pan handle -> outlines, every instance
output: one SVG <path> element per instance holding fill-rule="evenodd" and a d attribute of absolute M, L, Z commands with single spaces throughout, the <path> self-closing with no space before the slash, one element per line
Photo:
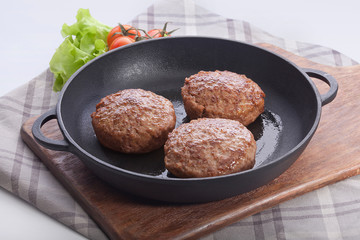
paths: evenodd
<path fill-rule="evenodd" d="M 307 68 L 303 68 L 302 70 L 310 77 L 313 77 L 323 81 L 329 85 L 331 87 L 330 88 L 327 93 L 323 94 L 321 94 L 321 100 L 322 106 L 323 106 L 333 101 L 337 94 L 338 88 L 338 84 L 335 78 L 329 74 L 325 72 L 319 70 Z"/>
<path fill-rule="evenodd" d="M 67 140 L 56 140 L 48 138 L 44 136 L 41 130 L 41 127 L 47 122 L 53 119 L 57 119 L 56 110 L 55 108 L 48 111 L 43 114 L 38 118 L 35 121 L 32 128 L 32 133 L 37 142 L 41 145 L 49 149 L 59 151 L 70 151 L 70 145 Z"/>

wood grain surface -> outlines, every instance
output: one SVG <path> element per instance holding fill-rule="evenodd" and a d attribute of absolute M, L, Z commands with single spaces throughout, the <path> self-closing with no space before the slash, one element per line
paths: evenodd
<path fill-rule="evenodd" d="M 308 146 L 298 160 L 283 174 L 268 184 L 253 191 L 221 201 L 199 204 L 171 204 L 152 201 L 132 196 L 119 191 L 104 183 L 91 173 L 76 156 L 65 152 L 58 152 L 46 149 L 36 143 L 31 133 L 31 128 L 35 119 L 33 118 L 24 123 L 21 133 L 23 139 L 28 145 L 94 220 L 111 239 L 195 239 L 210 233 L 241 219 L 308 192 L 344 179 L 360 173 L 360 109 L 358 88 L 360 90 L 360 66 L 340 67 L 325 66 L 294 55 L 271 45 L 261 44 L 261 46 L 286 57 L 301 67 L 312 68 L 324 71 L 334 76 L 339 84 L 338 95 L 334 101 L 323 107 L 321 120 L 318 129 Z M 42 129 L 45 135 L 52 138 L 62 138 L 56 122 L 52 120 L 44 125 Z M 319 81 L 315 81 L 320 91 L 325 92 L 328 87 Z"/>

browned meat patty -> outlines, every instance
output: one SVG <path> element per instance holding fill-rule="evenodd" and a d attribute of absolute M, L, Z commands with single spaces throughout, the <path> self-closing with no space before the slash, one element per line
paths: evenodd
<path fill-rule="evenodd" d="M 163 146 L 167 138 L 169 132 L 173 130 L 175 126 L 176 118 L 173 104 L 167 99 L 152 92 L 139 89 L 126 89 L 104 97 L 96 106 L 96 111 L 91 114 L 93 127 L 97 137 L 101 144 L 111 149 L 125 153 L 145 153 L 159 148 Z"/>
<path fill-rule="evenodd" d="M 212 118 L 201 118 L 181 125 L 170 133 L 168 139 L 164 145 L 165 155 L 165 167 L 175 176 L 188 178 L 191 177 L 207 177 L 230 174 L 249 169 L 253 167 L 255 163 L 256 143 L 252 134 L 244 125 L 237 121 L 228 119 Z"/>
<path fill-rule="evenodd" d="M 214 118 L 218 117 L 231 119 L 239 121 L 246 126 L 253 122 L 264 110 L 264 101 L 265 95 L 261 88 L 254 82 L 250 79 L 243 75 L 227 71 L 218 71 L 213 72 L 202 71 L 185 79 L 185 83 L 181 91 L 186 112 L 190 119 L 194 119 L 203 117 Z"/>

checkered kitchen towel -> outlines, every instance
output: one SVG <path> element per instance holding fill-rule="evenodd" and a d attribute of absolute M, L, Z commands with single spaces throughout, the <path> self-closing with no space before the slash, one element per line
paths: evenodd
<path fill-rule="evenodd" d="M 0 186 L 18 196 L 33 205 L 40 210 L 90 239 L 108 239 L 105 235 L 68 193 L 57 181 L 47 169 L 22 141 L 19 133 L 22 123 L 29 118 L 40 114 L 55 106 L 58 95 L 52 92 L 53 74 L 46 69 L 44 72 L 24 85 L 4 96 L 0 97 Z M 281 204 L 235 223 L 203 238 L 207 240 L 214 239 L 343 239 L 360 239 L 360 176 L 356 176 L 333 185 L 325 187 Z M 287 40 L 273 36 L 253 26 L 248 22 L 221 17 L 195 5 L 192 1 L 186 0 L 161 1 L 149 7 L 146 11 L 135 18 L 130 24 L 140 28 L 149 29 L 160 26 L 167 21 L 171 21 L 171 27 L 180 28 L 175 35 L 191 35 L 214 36 L 214 33 L 228 38 L 252 43 L 263 42 L 270 43 L 319 63 L 338 66 L 358 64 L 337 51 L 316 45 Z"/>

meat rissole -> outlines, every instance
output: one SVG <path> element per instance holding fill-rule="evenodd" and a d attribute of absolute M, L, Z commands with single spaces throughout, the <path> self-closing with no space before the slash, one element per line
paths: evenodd
<path fill-rule="evenodd" d="M 114 150 L 126 153 L 145 153 L 161 147 L 165 142 L 165 166 L 174 175 L 180 177 L 209 177 L 234 173 L 252 168 L 255 163 L 256 143 L 252 134 L 245 126 L 254 121 L 264 110 L 264 93 L 257 84 L 245 76 L 227 71 L 208 72 L 202 71 L 185 79 L 185 83 L 181 90 L 186 111 L 190 119 L 199 118 L 183 125 L 174 130 L 176 118 L 174 108 L 170 101 L 151 92 L 139 89 L 127 89 L 103 98 L 96 107 L 96 111 L 91 115 L 94 129 L 99 141 L 105 146 Z"/>
<path fill-rule="evenodd" d="M 264 110 L 264 102 L 265 94 L 258 85 L 246 76 L 228 71 L 220 71 L 202 71 L 185 79 L 185 83 L 181 90 L 185 109 L 187 114 L 190 119 L 194 119 L 203 117 L 214 118 L 224 118 L 236 120 L 240 122 L 246 126 L 253 122 Z"/>
<path fill-rule="evenodd" d="M 146 153 L 162 147 L 167 139 L 168 133 L 174 129 L 176 120 L 173 104 L 167 99 L 152 92 L 139 89 L 126 89 L 104 97 L 96 106 L 96 111 L 91 114 L 93 127 L 98 140 L 104 146 L 113 150 L 125 153 Z"/>
<path fill-rule="evenodd" d="M 174 175 L 178 177 L 209 177 L 234 173 L 252 168 L 255 163 L 256 143 L 252 134 L 243 124 L 235 120 L 215 118 L 200 118 L 189 123 L 183 124 L 171 132 L 164 146 L 165 156 L 165 167 Z"/>

